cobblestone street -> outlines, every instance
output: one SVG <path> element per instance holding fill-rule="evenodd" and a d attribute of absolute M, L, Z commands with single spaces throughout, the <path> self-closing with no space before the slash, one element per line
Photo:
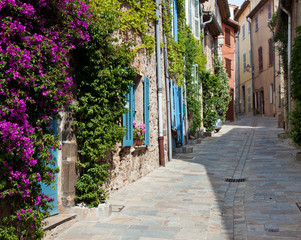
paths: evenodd
<path fill-rule="evenodd" d="M 279 139 L 277 135 L 284 131 L 278 127 L 276 118 L 250 117 L 242 117 L 241 119 L 223 126 L 220 132 L 209 138 L 203 139 L 201 143 L 193 146 L 193 153 L 183 153 L 174 155 L 174 160 L 143 178 L 111 195 L 108 204 L 116 205 L 125 207 L 119 212 L 112 212 L 109 218 L 104 219 L 100 222 L 78 222 L 59 236 L 57 240 L 77 239 L 126 240 L 156 240 L 174 239 L 178 240 L 213 239 L 221 240 L 232 239 L 282 239 L 301 239 L 301 213 L 298 207 L 301 203 L 301 162 L 297 162 L 295 158 L 297 150 L 289 145 L 287 140 Z"/>

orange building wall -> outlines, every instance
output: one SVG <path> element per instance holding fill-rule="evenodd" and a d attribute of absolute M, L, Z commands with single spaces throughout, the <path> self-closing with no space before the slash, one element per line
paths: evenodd
<path fill-rule="evenodd" d="M 234 39 L 235 35 L 234 28 L 230 26 L 223 23 L 222 25 L 222 29 L 224 33 L 224 38 L 225 36 L 225 30 L 226 26 L 229 30 L 230 28 L 230 46 L 226 45 L 226 41 L 224 41 L 224 43 L 222 47 L 222 55 L 224 64 L 226 63 L 225 58 L 230 59 L 231 61 L 231 77 L 229 80 L 229 82 L 230 88 L 234 89 L 234 83 L 235 75 L 234 77 L 235 69 L 235 44 Z"/>
<path fill-rule="evenodd" d="M 226 59 L 232 60 L 231 61 L 231 75 L 229 78 L 229 84 L 231 89 L 230 92 L 231 96 L 231 100 L 228 106 L 228 110 L 226 114 L 226 120 L 233 121 L 234 121 L 234 91 L 235 71 L 235 43 L 234 41 L 235 37 L 235 33 L 234 28 L 230 26 L 223 23 L 222 26 L 222 31 L 223 29 L 225 39 L 222 48 L 222 56 L 225 68 L 226 68 Z M 226 45 L 226 33 L 225 28 L 228 28 L 230 31 L 230 45 Z"/>

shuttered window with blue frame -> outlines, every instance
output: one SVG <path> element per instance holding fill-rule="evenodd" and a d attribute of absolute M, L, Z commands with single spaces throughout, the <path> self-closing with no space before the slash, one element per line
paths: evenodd
<path fill-rule="evenodd" d="M 125 107 L 130 110 L 127 113 L 123 114 L 123 126 L 125 127 L 126 131 L 125 135 L 123 139 L 123 146 L 132 146 L 133 144 L 133 87 L 130 87 L 130 91 L 129 92 L 126 96 L 126 105 Z"/>
<path fill-rule="evenodd" d="M 144 120 L 146 132 L 144 138 L 144 145 L 146 145 L 148 146 L 150 142 L 149 140 L 150 132 L 149 115 L 149 80 L 146 76 L 144 79 Z"/>

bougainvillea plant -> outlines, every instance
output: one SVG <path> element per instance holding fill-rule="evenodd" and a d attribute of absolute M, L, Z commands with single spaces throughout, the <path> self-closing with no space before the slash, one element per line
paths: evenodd
<path fill-rule="evenodd" d="M 48 185 L 55 181 L 55 173 L 59 170 L 50 166 L 53 162 L 50 149 L 59 149 L 58 141 L 49 127 L 54 117 L 71 100 L 70 87 L 74 81 L 68 74 L 68 53 L 77 46 L 88 40 L 90 36 L 86 33 L 87 23 L 90 19 L 86 4 L 81 0 L 1 0 L 0 5 L 0 239 L 40 239 L 43 235 L 41 224 L 43 218 L 49 215 L 48 210 L 53 200 L 41 192 L 41 183 Z"/>

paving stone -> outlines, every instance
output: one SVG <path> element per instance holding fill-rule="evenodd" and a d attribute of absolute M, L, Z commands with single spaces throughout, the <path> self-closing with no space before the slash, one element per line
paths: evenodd
<path fill-rule="evenodd" d="M 119 212 L 114 212 L 110 217 L 102 219 L 100 223 L 84 222 L 77 223 L 57 238 L 58 240 L 69 239 L 96 239 L 119 240 L 123 239 L 138 240 L 172 239 L 179 240 L 207 240 L 211 239 L 226 240 L 230 239 L 241 240 L 249 239 L 258 240 L 284 240 L 301 239 L 301 213 L 295 203 L 301 202 L 301 163 L 295 160 L 296 149 L 288 145 L 288 141 L 277 137 L 281 130 L 277 126 L 276 118 L 256 117 L 242 117 L 239 121 L 225 124 L 219 133 L 210 138 L 203 139 L 201 144 L 193 144 L 193 153 L 184 153 L 176 154 L 174 160 L 168 163 L 165 168 L 159 168 L 145 177 L 111 194 L 109 204 L 126 206 Z M 225 182 L 225 178 L 245 178 L 246 182 Z"/>

